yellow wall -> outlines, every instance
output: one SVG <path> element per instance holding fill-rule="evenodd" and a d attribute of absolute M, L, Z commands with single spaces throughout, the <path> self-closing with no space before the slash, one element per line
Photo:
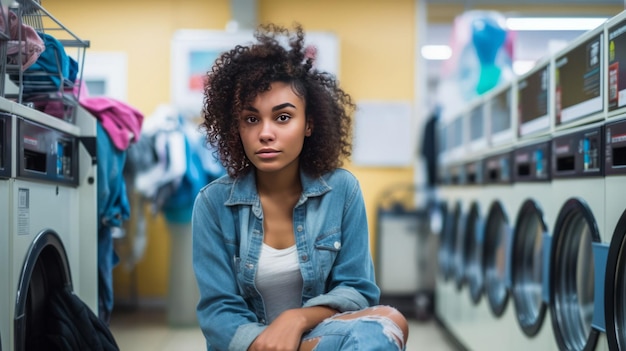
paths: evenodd
<path fill-rule="evenodd" d="M 272 21 L 288 25 L 295 21 L 301 22 L 306 30 L 334 32 L 340 40 L 340 79 L 342 86 L 357 100 L 412 101 L 414 96 L 415 42 L 415 0 L 393 0 L 389 1 L 369 0 L 257 0 L 258 17 L 261 22 Z M 89 40 L 91 44 L 89 51 L 122 51 L 128 54 L 128 102 L 147 116 L 151 114 L 158 104 L 170 102 L 170 39 L 176 30 L 185 28 L 222 30 L 231 18 L 229 0 L 137 0 L 131 1 L 111 0 L 107 1 L 83 0 L 45 1 L 41 4 L 60 21 L 83 39 Z M 148 221 L 148 250 L 136 270 L 139 298 L 162 299 L 167 293 L 168 253 L 169 237 L 162 218 L 158 217 Z M 368 211 L 372 238 L 375 243 L 375 216 L 377 200 L 383 190 L 392 184 L 413 182 L 413 168 L 388 169 L 366 168 L 346 165 L 361 181 Z M 115 270 L 115 294 L 123 299 L 129 296 L 130 286 L 129 275 L 122 266 Z"/>

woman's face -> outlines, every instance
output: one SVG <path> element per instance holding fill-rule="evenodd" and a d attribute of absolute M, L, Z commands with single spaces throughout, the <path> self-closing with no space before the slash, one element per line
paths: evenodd
<path fill-rule="evenodd" d="M 287 169 L 292 170 L 298 168 L 298 159 L 304 143 L 304 138 L 311 135 L 311 127 L 306 119 L 305 110 L 305 103 L 303 99 L 294 93 L 291 83 L 275 82 L 270 85 L 270 89 L 257 95 L 250 105 L 245 106 L 240 116 L 239 131 L 246 156 L 259 172 L 276 173 Z"/>

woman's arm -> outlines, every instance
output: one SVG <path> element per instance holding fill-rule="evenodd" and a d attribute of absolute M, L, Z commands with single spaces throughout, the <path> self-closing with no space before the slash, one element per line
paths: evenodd
<path fill-rule="evenodd" d="M 265 326 L 258 322 L 256 315 L 249 309 L 244 299 L 240 294 L 236 279 L 236 271 L 238 255 L 238 243 L 234 234 L 235 226 L 234 219 L 230 218 L 230 210 L 220 208 L 224 205 L 220 195 L 210 191 L 214 185 L 210 185 L 197 195 L 194 207 L 192 221 L 193 245 L 193 265 L 201 298 L 196 309 L 200 326 L 207 341 L 214 349 L 225 350 L 232 348 L 243 350 L 262 332 Z"/>
<path fill-rule="evenodd" d="M 339 213 L 341 226 L 341 247 L 335 259 L 329 275 L 326 279 L 328 289 L 325 293 L 309 299 L 304 306 L 316 306 L 323 305 L 332 307 L 341 312 L 358 310 L 378 304 L 380 295 L 380 290 L 376 284 L 374 272 L 374 268 L 369 245 L 369 232 L 365 204 L 359 184 L 355 177 L 346 171 L 340 171 L 333 175 L 340 179 L 333 182 L 333 191 L 343 191 L 344 200 L 342 204 L 343 208 Z"/>

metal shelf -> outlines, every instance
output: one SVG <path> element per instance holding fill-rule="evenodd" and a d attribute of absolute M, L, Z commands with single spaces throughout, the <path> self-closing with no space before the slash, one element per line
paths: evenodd
<path fill-rule="evenodd" d="M 0 72 L 2 78 L 7 78 L 15 85 L 12 90 L 6 88 L 12 85 L 3 81 L 0 85 L 0 95 L 5 98 L 52 115 L 71 123 L 75 123 L 76 108 L 78 104 L 82 79 L 82 68 L 84 64 L 85 52 L 90 45 L 89 41 L 82 39 L 64 25 L 41 5 L 39 0 L 17 0 L 9 8 L 9 15 L 14 12 L 18 21 L 18 28 L 28 26 L 35 30 L 45 45 L 45 50 L 34 65 L 24 68 L 23 64 L 22 50 L 18 50 L 16 64 L 7 63 L 6 48 L 7 40 L 1 40 L 0 44 L 5 50 L 5 59 Z M 17 30 L 17 38 L 9 39 L 27 44 L 27 38 L 22 38 L 22 30 Z"/>

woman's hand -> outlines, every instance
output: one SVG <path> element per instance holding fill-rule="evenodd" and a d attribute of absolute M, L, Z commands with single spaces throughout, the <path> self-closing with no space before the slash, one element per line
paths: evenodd
<path fill-rule="evenodd" d="M 337 313 L 337 311 L 328 307 L 318 306 L 287 310 L 280 314 L 253 342 L 248 349 L 248 351 L 297 351 L 300 346 L 302 335 L 307 331 L 313 328 L 325 319 Z"/>

